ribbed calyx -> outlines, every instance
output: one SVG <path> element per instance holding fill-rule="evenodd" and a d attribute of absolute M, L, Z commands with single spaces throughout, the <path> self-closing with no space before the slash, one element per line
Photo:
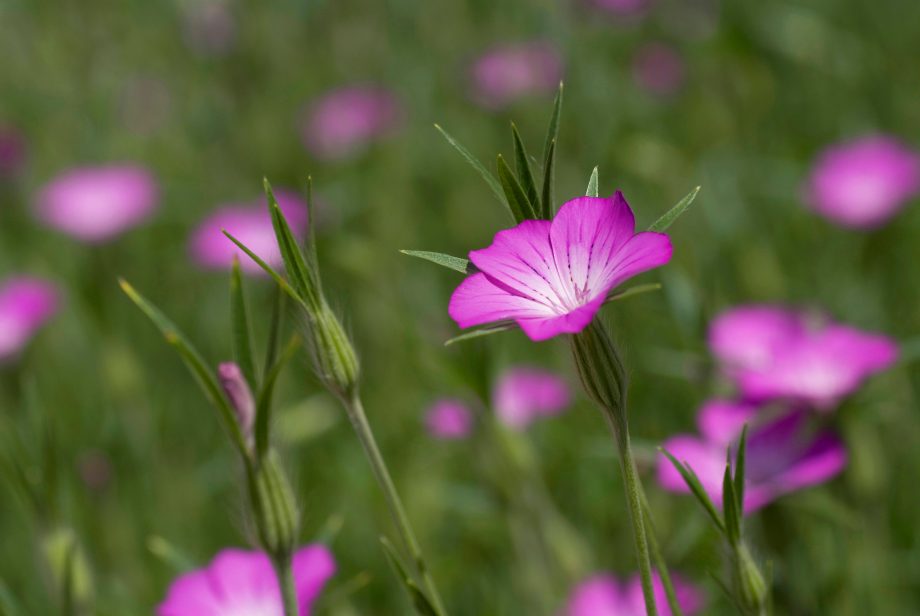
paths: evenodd
<path fill-rule="evenodd" d="M 324 300 L 316 311 L 309 314 L 310 338 L 315 368 L 319 376 L 330 390 L 342 399 L 348 399 L 356 391 L 359 374 L 359 362 L 354 349 L 340 321 Z"/>
<path fill-rule="evenodd" d="M 732 556 L 734 593 L 746 615 L 751 616 L 765 616 L 768 612 L 768 588 L 764 578 L 746 545 L 742 542 L 737 545 Z"/>
<path fill-rule="evenodd" d="M 624 365 L 616 347 L 603 325 L 596 321 L 588 325 L 585 329 L 571 337 L 572 350 L 576 366 L 585 391 L 593 401 L 615 416 L 624 415 L 628 380 Z"/>
<path fill-rule="evenodd" d="M 292 488 L 275 451 L 270 448 L 265 456 L 250 469 L 250 495 L 256 528 L 261 546 L 268 554 L 277 559 L 287 558 L 294 552 L 299 532 L 299 512 Z"/>

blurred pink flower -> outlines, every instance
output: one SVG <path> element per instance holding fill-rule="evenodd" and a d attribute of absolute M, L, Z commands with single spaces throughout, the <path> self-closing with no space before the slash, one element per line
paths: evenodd
<path fill-rule="evenodd" d="M 735 308 L 719 315 L 710 326 L 709 343 L 716 357 L 725 364 L 728 372 L 739 384 L 744 394 L 752 399 L 789 398 L 805 401 L 825 409 L 857 389 L 866 378 L 891 366 L 896 360 L 898 353 L 896 344 L 888 338 L 831 322 L 813 322 L 807 314 L 776 306 L 754 305 Z"/>
<path fill-rule="evenodd" d="M 22 168 L 25 162 L 26 154 L 26 142 L 24 136 L 17 130 L 11 126 L 0 125 L 0 180 L 16 176 Z"/>
<path fill-rule="evenodd" d="M 494 109 L 504 107 L 524 97 L 555 92 L 563 75 L 563 65 L 561 57 L 555 47 L 547 42 L 538 41 L 513 45 L 495 47 L 482 55 L 472 64 L 471 75 L 474 100 L 486 107 Z"/>
<path fill-rule="evenodd" d="M 507 426 L 517 429 L 523 429 L 538 418 L 556 415 L 564 411 L 570 403 L 570 393 L 566 382 L 554 373 L 529 367 L 517 367 L 506 371 L 500 378 L 493 393 L 493 406 L 498 417 Z"/>
<path fill-rule="evenodd" d="M 157 206 L 158 192 L 156 183 L 151 173 L 142 167 L 131 165 L 112 165 L 106 166 L 76 168 L 60 175 L 42 188 L 36 199 L 37 215 L 47 224 L 83 241 L 93 243 L 104 242 L 141 223 L 151 215 Z"/>
<path fill-rule="evenodd" d="M 471 433 L 473 424 L 473 414 L 463 401 L 452 399 L 442 399 L 432 405 L 426 414 L 426 426 L 430 434 L 437 438 L 452 440 L 465 438 Z"/>
<path fill-rule="evenodd" d="M 35 278 L 23 277 L 14 277 L 6 280 L 0 287 L 0 363 L 17 355 L 35 333 L 58 309 L 58 290 L 49 282 Z"/>
<path fill-rule="evenodd" d="M 164 601 L 157 608 L 157 616 L 284 616 L 283 606 L 274 568 L 265 553 L 226 548 L 218 554 L 207 567 L 184 574 L 173 582 Z M 324 585 L 334 574 L 336 567 L 333 555 L 325 546 L 314 544 L 302 548 L 295 553 L 293 560 L 293 577 L 301 616 L 309 616 L 312 604 L 319 595 Z"/>
<path fill-rule="evenodd" d="M 190 250 L 193 258 L 200 266 L 210 269 L 227 269 L 231 267 L 234 255 L 238 256 L 241 269 L 247 273 L 262 274 L 262 269 L 221 232 L 228 231 L 272 267 L 281 267 L 282 260 L 264 196 L 260 202 L 247 205 L 226 205 L 217 209 L 203 221 L 193 233 L 190 242 Z M 275 188 L 274 195 L 294 234 L 299 240 L 304 237 L 308 222 L 308 212 L 306 204 L 295 192 Z"/>
<path fill-rule="evenodd" d="M 784 494 L 828 481 L 842 471 L 847 461 L 847 452 L 844 444 L 832 430 L 815 430 L 811 421 L 813 417 L 807 410 L 793 409 L 749 429 L 746 454 L 746 484 L 744 504 L 745 513 L 756 511 Z M 662 448 L 672 454 L 678 461 L 687 463 L 698 476 L 704 488 L 717 506 L 722 507 L 722 482 L 725 469 L 727 449 L 739 435 L 743 423 L 752 421 L 750 406 L 740 405 L 733 410 L 724 406 L 714 412 L 715 406 L 707 405 L 697 419 L 702 432 L 711 436 L 678 435 L 664 442 Z M 666 489 L 679 492 L 690 492 L 685 483 L 666 456 L 660 455 L 658 463 L 658 482 Z M 714 426 L 721 419 L 727 423 L 715 431 Z"/>
<path fill-rule="evenodd" d="M 193 0 L 187 3 L 182 15 L 185 44 L 193 51 L 202 56 L 222 56 L 233 50 L 237 39 L 237 23 L 230 9 L 229 3 L 224 0 Z"/>
<path fill-rule="evenodd" d="M 381 87 L 368 85 L 355 85 L 330 91 L 312 103 L 305 113 L 302 123 L 302 135 L 305 146 L 315 157 L 326 160 L 334 160 L 347 158 L 362 151 L 372 142 L 394 131 L 401 122 L 403 112 L 400 103 L 391 92 Z"/>
<path fill-rule="evenodd" d="M 683 85 L 685 77 L 685 64 L 681 55 L 674 49 L 661 43 L 647 43 L 636 52 L 632 66 L 634 78 L 639 85 L 650 93 L 661 96 L 667 96 L 675 94 Z"/>
<path fill-rule="evenodd" d="M 610 198 L 580 197 L 569 201 L 561 207 L 552 222 L 544 220 L 526 220 L 515 227 L 497 233 L 490 247 L 470 252 L 470 259 L 480 271 L 466 278 L 454 292 L 449 303 L 449 314 L 461 328 L 514 320 L 533 341 L 540 341 L 565 333 L 577 333 L 586 327 L 606 300 L 610 291 L 629 278 L 666 263 L 671 259 L 672 248 L 668 235 L 652 232 L 636 233 L 633 214 L 622 194 L 618 192 Z"/>
<path fill-rule="evenodd" d="M 868 229 L 880 226 L 891 218 L 911 199 L 920 194 L 920 154 L 893 137 L 878 135 L 861 138 L 829 147 L 817 159 L 808 182 L 807 195 L 811 207 L 824 216 L 846 227 Z"/>
<path fill-rule="evenodd" d="M 617 15 L 626 16 L 637 16 L 647 12 L 651 4 L 651 0 L 589 0 L 593 5 L 601 9 Z"/>
<path fill-rule="evenodd" d="M 585 580 L 576 587 L 569 598 L 564 616 L 645 616 L 646 610 L 639 576 L 635 575 L 625 582 L 621 581 L 611 574 L 599 573 Z M 703 593 L 696 587 L 688 583 L 676 574 L 672 574 L 672 581 L 679 606 L 687 616 L 701 612 L 704 602 Z M 655 572 L 653 582 L 656 605 L 661 616 L 672 616 L 660 577 Z"/>

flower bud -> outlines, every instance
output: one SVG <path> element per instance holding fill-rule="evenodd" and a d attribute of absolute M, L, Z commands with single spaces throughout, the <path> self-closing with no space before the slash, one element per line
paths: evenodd
<path fill-rule="evenodd" d="M 617 412 L 624 408 L 627 385 L 627 374 L 618 350 L 606 330 L 601 324 L 594 322 L 578 333 L 572 336 L 572 348 L 576 366 L 585 391 L 594 402 L 611 412 Z"/>
<path fill-rule="evenodd" d="M 347 397 L 356 389 L 359 372 L 358 359 L 353 347 L 340 322 L 331 309 L 323 302 L 318 311 L 310 315 L 312 349 L 315 367 L 321 379 L 339 397 Z"/>
<path fill-rule="evenodd" d="M 256 529 L 261 546 L 267 553 L 277 558 L 286 558 L 292 554 L 298 540 L 299 528 L 299 512 L 292 488 L 274 450 L 270 449 L 261 462 L 250 470 L 250 496 Z"/>
<path fill-rule="evenodd" d="M 746 545 L 741 542 L 734 552 L 734 569 L 733 573 L 736 597 L 745 613 L 754 616 L 765 614 L 768 600 L 768 589 L 765 580 Z"/>
<path fill-rule="evenodd" d="M 219 364 L 218 375 L 223 390 L 228 399 L 235 414 L 240 430 L 247 442 L 251 441 L 256 410 L 253 396 L 249 386 L 239 366 L 231 361 Z"/>

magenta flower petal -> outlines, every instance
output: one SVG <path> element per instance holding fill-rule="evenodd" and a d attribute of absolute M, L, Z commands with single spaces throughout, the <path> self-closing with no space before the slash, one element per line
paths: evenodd
<path fill-rule="evenodd" d="M 753 403 L 715 399 L 706 402 L 700 410 L 697 416 L 697 424 L 703 437 L 710 442 L 728 445 L 741 434 L 745 424 L 751 424 L 760 409 Z"/>
<path fill-rule="evenodd" d="M 554 46 L 546 42 L 531 42 L 517 45 L 507 45 L 493 48 L 478 58 L 471 67 L 471 76 L 474 100 L 484 107 L 495 109 L 504 107 L 524 97 L 554 92 L 562 79 L 563 66 L 561 57 Z"/>
<path fill-rule="evenodd" d="M 576 586 L 569 599 L 564 612 L 564 616 L 644 616 L 646 612 L 640 577 L 634 574 L 625 584 L 609 573 L 599 573 L 588 578 Z M 699 589 L 685 581 L 680 575 L 672 574 L 672 581 L 679 605 L 687 616 L 692 616 L 700 611 L 704 603 L 704 597 Z M 672 616 L 660 576 L 656 573 L 652 576 L 657 609 L 662 616 Z"/>
<path fill-rule="evenodd" d="M 247 616 L 257 614 L 261 616 L 283 616 L 283 608 L 276 576 L 270 560 L 264 553 L 232 549 L 221 551 L 207 568 L 181 575 L 171 586 L 165 600 L 157 608 L 157 616 Z M 326 582 L 335 573 L 335 564 L 331 553 L 324 546 L 312 545 L 301 549 L 295 554 L 293 565 L 294 581 L 302 616 L 309 616 L 310 606 Z"/>
<path fill-rule="evenodd" d="M 678 435 L 666 440 L 661 446 L 679 462 L 689 465 L 697 475 L 704 489 L 717 506 L 721 506 L 721 488 L 722 478 L 725 468 L 726 448 L 691 435 Z M 689 492 L 689 489 L 680 474 L 664 455 L 660 455 L 657 470 L 658 482 L 667 490 L 678 492 Z"/>
<path fill-rule="evenodd" d="M 508 370 L 501 376 L 493 394 L 493 407 L 500 420 L 507 426 L 518 429 L 523 429 L 538 418 L 552 416 L 564 411 L 570 402 L 570 393 L 566 382 L 555 374 L 547 371 L 525 367 L 519 367 Z"/>
<path fill-rule="evenodd" d="M 532 340 L 544 340 L 562 333 L 576 333 L 589 324 L 614 287 L 632 276 L 665 263 L 671 258 L 671 245 L 666 235 L 646 232 L 634 235 L 634 219 L 627 203 L 619 192 L 610 198 L 581 197 L 565 203 L 552 222 L 528 219 L 513 228 L 498 232 L 490 247 L 470 252 L 470 260 L 482 271 L 469 277 L 454 291 L 448 313 L 462 327 L 513 319 Z"/>
<path fill-rule="evenodd" d="M 438 401 L 426 412 L 425 423 L 430 434 L 437 438 L 450 440 L 466 438 L 471 432 L 473 425 L 473 415 L 467 405 L 460 400 L 450 399 L 443 399 Z"/>
<path fill-rule="evenodd" d="M 0 180 L 15 177 L 21 170 L 25 162 L 27 151 L 26 141 L 24 135 L 12 126 L 0 125 Z"/>
<path fill-rule="evenodd" d="M 786 344 L 792 339 L 801 335 L 805 328 L 805 321 L 799 314 L 781 307 L 765 305 L 753 305 L 734 308 L 719 314 L 711 324 L 709 332 L 709 344 L 715 356 L 729 367 L 757 368 L 767 365 L 771 362 L 776 349 Z"/>
<path fill-rule="evenodd" d="M 385 88 L 369 85 L 356 85 L 342 88 L 328 92 L 315 101 L 306 112 L 302 124 L 303 143 L 312 155 L 324 160 L 339 160 L 358 154 L 370 144 L 394 131 L 400 123 L 403 114 L 401 105 L 395 96 Z"/>
<path fill-rule="evenodd" d="M 78 168 L 62 174 L 41 189 L 36 200 L 36 210 L 39 217 L 49 225 L 86 242 L 98 243 L 108 240 L 141 223 L 151 215 L 157 206 L 158 190 L 152 175 L 144 168 L 128 165 Z"/>
<path fill-rule="evenodd" d="M 36 331 L 58 310 L 58 293 L 55 287 L 50 283 L 39 279 L 26 277 L 10 278 L 0 286 L 0 362 L 9 359 L 19 353 Z"/>
<path fill-rule="evenodd" d="M 835 222 L 848 227 L 866 229 L 877 227 L 889 220 L 911 199 L 920 194 L 920 154 L 894 138 L 886 136 L 869 136 L 828 148 L 817 160 L 808 183 L 808 200 L 816 211 Z"/>
<path fill-rule="evenodd" d="M 693 616 L 701 611 L 705 602 L 703 593 L 700 589 L 684 580 L 680 575 L 673 573 L 671 578 L 678 604 L 686 616 Z M 641 616 L 646 614 L 645 605 L 640 576 L 636 574 L 629 579 L 624 588 L 624 593 L 632 610 L 625 613 L 631 616 Z M 652 582 L 656 605 L 661 616 L 672 616 L 664 586 L 658 573 L 653 573 Z"/>

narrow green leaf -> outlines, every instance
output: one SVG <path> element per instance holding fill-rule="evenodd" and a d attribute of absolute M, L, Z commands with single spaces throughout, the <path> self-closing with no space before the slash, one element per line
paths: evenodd
<path fill-rule="evenodd" d="M 501 203 L 506 204 L 502 188 L 499 182 L 473 154 L 457 141 L 439 125 L 435 123 L 434 127 L 438 130 L 451 146 L 455 148 L 464 158 L 481 176 Z"/>
<path fill-rule="evenodd" d="M 278 377 L 284 367 L 293 356 L 300 344 L 299 336 L 293 335 L 284 350 L 271 368 L 265 375 L 264 383 L 259 393 L 256 408 L 256 416 L 254 432 L 255 438 L 257 459 L 261 459 L 268 450 L 272 408 L 273 392 Z"/>
<path fill-rule="evenodd" d="M 688 487 L 703 507 L 714 523 L 719 530 L 724 533 L 726 532 L 725 525 L 715 506 L 703 487 L 698 477 L 689 465 L 679 462 L 672 454 L 660 447 L 659 451 L 665 455 L 684 480 Z"/>
<path fill-rule="evenodd" d="M 727 463 L 723 477 L 723 512 L 726 530 L 726 536 L 730 544 L 733 546 L 737 545 L 740 540 L 740 522 L 741 514 L 737 506 L 737 500 L 734 491 L 734 485 L 732 481 L 731 466 Z"/>
<path fill-rule="evenodd" d="M 562 104 L 564 87 L 562 82 L 560 82 L 558 90 L 554 100 L 553 108 L 544 144 L 544 159 L 548 158 L 551 149 L 558 140 L 558 135 Z"/>
<path fill-rule="evenodd" d="M 278 343 L 283 315 L 283 309 L 285 298 L 285 294 L 281 287 L 276 284 L 272 299 L 271 313 L 265 359 L 263 366 L 263 374 L 267 374 L 271 369 L 275 363 L 278 349 Z"/>
<path fill-rule="evenodd" d="M 425 595 L 417 584 L 408 573 L 407 570 L 395 548 L 386 537 L 381 537 L 380 540 L 388 560 L 407 593 L 417 614 L 421 616 L 438 616 L 437 612 L 430 601 Z"/>
<path fill-rule="evenodd" d="M 472 273 L 475 269 L 469 260 L 441 253 L 427 251 L 411 250 L 400 250 L 401 253 L 407 255 L 423 259 L 464 274 Z"/>
<path fill-rule="evenodd" d="M 739 441 L 734 468 L 734 493 L 736 497 L 736 506 L 739 512 L 744 512 L 745 474 L 745 466 L 747 434 L 747 423 L 743 427 L 741 436 Z"/>
<path fill-rule="evenodd" d="M 520 135 L 513 121 L 511 127 L 513 140 L 516 172 L 532 210 L 536 213 L 540 212 L 539 198 L 536 185 L 526 150 Z"/>
<path fill-rule="evenodd" d="M 511 210 L 516 222 L 520 223 L 524 220 L 536 218 L 535 213 L 532 208 L 521 185 L 500 153 L 497 157 L 498 175 L 504 190 L 507 202 Z"/>
<path fill-rule="evenodd" d="M 315 273 L 308 267 L 302 251 L 295 238 L 274 196 L 268 181 L 264 179 L 264 185 L 276 238 L 288 276 L 299 293 L 311 306 L 316 307 L 319 303 L 319 290 Z"/>
<path fill-rule="evenodd" d="M 283 291 L 305 309 L 309 310 L 309 306 L 307 305 L 306 301 L 280 274 L 254 253 L 239 240 L 227 231 L 223 230 L 224 235 L 233 242 L 270 276 Z"/>
<path fill-rule="evenodd" d="M 649 231 L 662 232 L 668 228 L 692 203 L 696 197 L 701 187 L 697 186 L 674 206 L 651 225 L 648 229 Z"/>
<path fill-rule="evenodd" d="M 231 309 L 231 316 L 233 331 L 233 344 L 235 360 L 240 367 L 249 385 L 256 390 L 260 387 L 256 373 L 251 341 L 251 331 L 242 283 L 242 277 L 237 256 L 234 254 L 232 265 L 230 281 Z"/>
<path fill-rule="evenodd" d="M 586 192 L 586 196 L 591 197 L 599 197 L 598 176 L 598 168 L 599 167 L 595 166 L 591 174 L 587 188 Z"/>
<path fill-rule="evenodd" d="M 503 322 L 497 324 L 472 330 L 449 339 L 445 343 L 445 347 L 459 342 L 481 337 L 508 330 L 515 327 L 515 323 L 511 322 Z"/>
<path fill-rule="evenodd" d="M 306 183 L 306 199 L 308 214 L 308 222 L 306 243 L 307 257 L 310 270 L 314 273 L 317 283 L 317 287 L 321 289 L 320 273 L 315 236 L 315 211 L 312 187 L 312 176 L 308 176 Z"/>
<path fill-rule="evenodd" d="M 647 283 L 643 284 L 637 285 L 622 290 L 616 291 L 608 295 L 605 301 L 607 303 L 624 299 L 637 295 L 660 290 L 663 286 L 659 283 Z"/>
<path fill-rule="evenodd" d="M 200 354 L 176 326 L 155 306 L 140 294 L 126 280 L 118 279 L 122 289 L 128 296 L 147 316 L 161 332 L 168 343 L 175 348 L 201 387 L 206 396 L 217 409 L 236 446 L 244 456 L 248 456 L 246 445 L 234 413 L 220 387 L 215 375 L 207 366 Z"/>
<path fill-rule="evenodd" d="M 555 157 L 556 143 L 554 139 L 550 143 L 544 160 L 543 183 L 541 202 L 541 208 L 542 218 L 549 219 L 553 217 L 555 209 L 554 202 L 554 189 Z"/>

